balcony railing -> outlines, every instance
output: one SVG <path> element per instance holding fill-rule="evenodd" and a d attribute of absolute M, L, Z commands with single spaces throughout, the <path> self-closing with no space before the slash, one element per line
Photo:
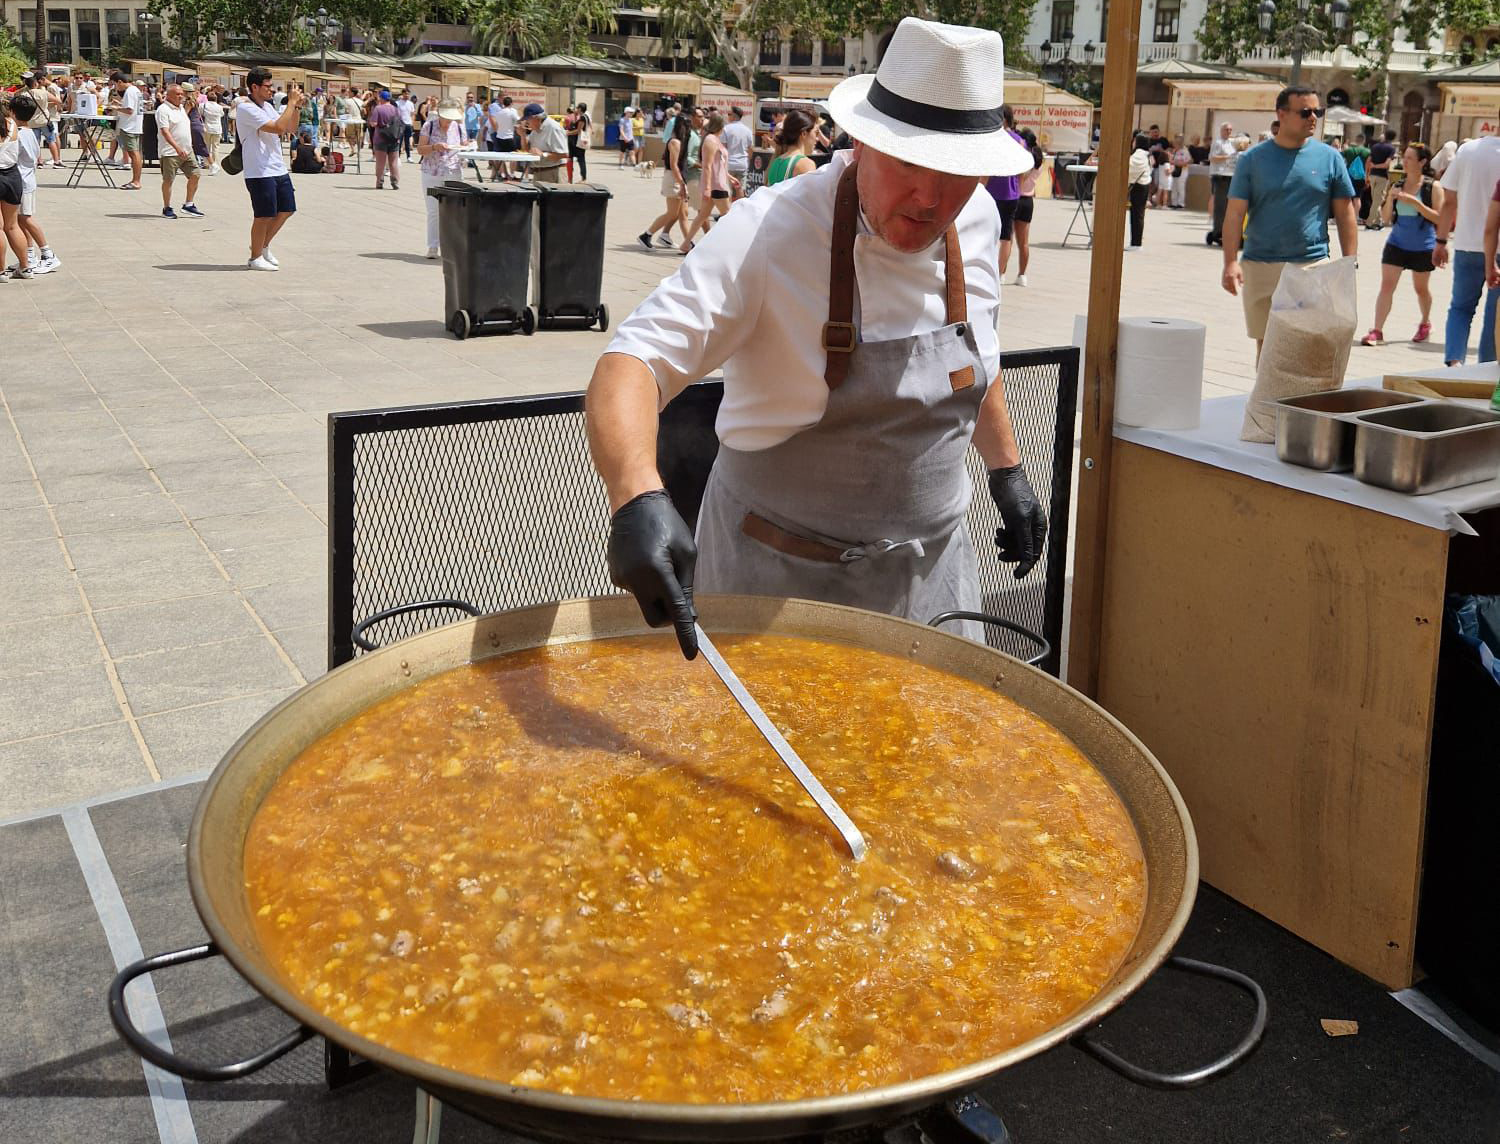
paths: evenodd
<path fill-rule="evenodd" d="M 1173 58 L 1178 58 L 1187 61 L 1198 61 L 1202 55 L 1200 47 L 1195 43 L 1142 43 L 1139 49 L 1138 62 L 1142 63 Z M 1093 56 L 1088 58 L 1084 50 L 1084 42 L 1075 39 L 1071 51 L 1072 64 L 1080 66 L 1092 65 L 1099 66 L 1105 62 L 1108 46 L 1102 42 L 1095 42 Z M 1064 54 L 1061 45 L 1053 43 L 1049 53 L 1042 52 L 1040 43 L 1025 44 L 1025 50 L 1038 64 L 1053 65 L 1061 63 Z"/>

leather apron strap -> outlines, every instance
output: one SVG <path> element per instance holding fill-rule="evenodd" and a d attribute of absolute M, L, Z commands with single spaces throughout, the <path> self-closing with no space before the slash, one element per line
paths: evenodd
<path fill-rule="evenodd" d="M 852 319 L 855 281 L 854 249 L 859 206 L 855 163 L 851 162 L 841 174 L 836 194 L 831 246 L 829 314 L 822 331 L 822 344 L 826 354 L 825 381 L 831 391 L 838 389 L 847 377 L 850 359 L 859 338 Z M 951 325 L 967 321 L 966 289 L 961 251 L 955 227 L 950 225 L 945 234 L 945 290 L 946 324 Z M 970 365 L 949 373 L 950 385 L 955 392 L 975 385 L 974 367 Z"/>

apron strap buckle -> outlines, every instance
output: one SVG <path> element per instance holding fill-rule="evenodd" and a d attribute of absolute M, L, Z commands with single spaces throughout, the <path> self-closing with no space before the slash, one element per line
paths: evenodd
<path fill-rule="evenodd" d="M 822 326 L 822 347 L 826 352 L 852 353 L 857 341 L 857 332 L 853 322 L 835 321 L 829 320 Z M 835 339 L 830 340 L 830 334 L 837 335 Z"/>

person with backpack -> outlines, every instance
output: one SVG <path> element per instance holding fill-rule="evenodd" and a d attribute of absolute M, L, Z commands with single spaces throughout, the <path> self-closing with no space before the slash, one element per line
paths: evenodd
<path fill-rule="evenodd" d="M 399 189 L 399 152 L 404 136 L 404 126 L 399 112 L 392 102 L 390 90 L 382 89 L 375 104 L 370 110 L 368 121 L 375 160 L 375 189 L 383 189 L 385 179 L 388 172 L 392 189 Z"/>
<path fill-rule="evenodd" d="M 1366 223 L 1370 212 L 1371 196 L 1368 178 L 1371 159 L 1371 152 L 1368 146 L 1356 142 L 1343 147 L 1342 156 L 1347 166 L 1348 172 L 1359 200 L 1358 219 L 1361 224 Z"/>
<path fill-rule="evenodd" d="M 569 151 L 570 176 L 568 181 L 572 182 L 571 171 L 572 165 L 576 163 L 579 181 L 587 181 L 587 152 L 591 145 L 592 122 L 586 105 L 581 103 L 574 110 L 571 122 L 566 129 Z"/>
<path fill-rule="evenodd" d="M 1382 255 L 1382 282 L 1375 306 L 1374 325 L 1360 343 L 1366 346 L 1386 345 L 1383 328 L 1403 271 L 1410 270 L 1422 318 L 1412 340 L 1413 344 L 1425 342 L 1430 338 L 1432 300 L 1429 284 L 1436 244 L 1436 227 L 1443 205 L 1444 191 L 1432 178 L 1430 166 L 1432 153 L 1425 144 L 1413 143 L 1406 148 L 1403 159 L 1404 182 L 1392 188 L 1382 207 L 1383 223 L 1392 227 Z"/>

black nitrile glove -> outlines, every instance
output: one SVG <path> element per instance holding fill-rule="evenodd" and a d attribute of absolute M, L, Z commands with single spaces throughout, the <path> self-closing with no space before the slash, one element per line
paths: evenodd
<path fill-rule="evenodd" d="M 1000 513 L 1002 525 L 996 532 L 996 541 L 1002 563 L 1019 562 L 1013 577 L 1020 579 L 1030 572 L 1043 554 L 1048 525 L 1045 514 L 1032 489 L 1021 465 L 991 470 L 988 475 L 988 485 L 991 496 Z"/>
<path fill-rule="evenodd" d="M 693 580 L 697 551 L 693 536 L 664 489 L 641 494 L 622 506 L 611 518 L 607 560 L 612 583 L 634 594 L 646 621 L 652 628 L 673 624 L 684 657 L 692 661 L 699 651 L 694 626 L 697 616 L 693 603 Z"/>

